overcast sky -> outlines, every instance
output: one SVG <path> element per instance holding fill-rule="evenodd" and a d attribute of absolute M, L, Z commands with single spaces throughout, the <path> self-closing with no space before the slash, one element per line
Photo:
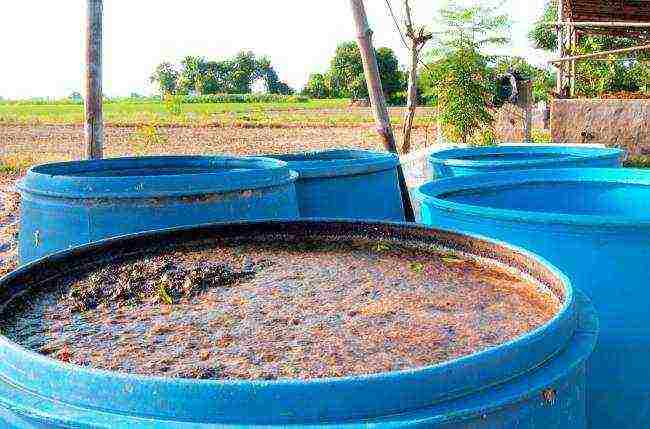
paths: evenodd
<path fill-rule="evenodd" d="M 132 92 L 150 94 L 154 90 L 148 82 L 148 77 L 156 65 L 163 61 L 177 62 L 185 55 L 198 55 L 216 59 L 232 55 L 240 50 L 253 50 L 256 54 L 269 55 L 281 78 L 297 89 L 304 85 L 310 73 L 325 71 L 338 43 L 355 38 L 348 0 L 105 0 L 104 59 L 104 91 L 108 96 L 128 95 Z M 82 89 L 85 0 L 5 0 L 0 8 L 0 96 L 6 98 L 21 98 L 42 96 L 61 97 Z M 531 24 L 541 13 L 545 0 L 507 0 L 506 6 L 515 22 L 510 50 L 513 55 L 525 56 L 533 63 L 543 65 L 549 58 L 547 54 L 532 49 L 525 35 Z M 405 64 L 407 56 L 387 11 L 384 0 L 366 0 L 370 22 L 375 32 L 375 45 L 393 47 Z M 413 0 L 416 19 L 419 23 L 430 23 L 444 0 Z M 391 0 L 399 14 L 401 0 Z"/>

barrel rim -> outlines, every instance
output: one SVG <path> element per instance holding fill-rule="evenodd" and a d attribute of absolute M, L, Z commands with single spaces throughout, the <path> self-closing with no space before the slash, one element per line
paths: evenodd
<path fill-rule="evenodd" d="M 478 169 L 494 169 L 505 168 L 512 169 L 547 166 L 557 166 L 561 168 L 563 164 L 611 159 L 621 159 L 626 151 L 616 148 L 568 146 L 531 145 L 521 146 L 504 146 L 499 146 L 464 148 L 455 148 L 433 153 L 429 158 L 430 163 L 439 164 L 451 167 L 460 167 Z M 565 158 L 520 160 L 514 161 L 479 160 L 467 160 L 455 158 L 464 155 L 486 155 L 516 153 L 520 152 L 549 153 L 569 156 Z"/>
<path fill-rule="evenodd" d="M 150 157 L 131 157 L 109 158 L 98 160 L 73 161 L 43 164 L 31 167 L 24 178 L 16 186 L 21 193 L 57 198 L 80 199 L 177 197 L 233 192 L 260 189 L 292 183 L 297 179 L 297 174 L 290 170 L 286 163 L 274 159 L 259 157 L 212 156 L 154 156 Z M 116 176 L 84 176 L 79 173 L 108 170 L 154 169 L 161 166 L 179 168 L 179 174 Z M 227 169 L 227 171 L 192 173 L 181 172 L 191 167 Z"/>
<path fill-rule="evenodd" d="M 0 279 L 0 291 L 11 290 L 11 284 L 23 284 L 34 275 L 46 272 L 48 266 L 64 266 L 66 261 L 74 261 L 127 245 L 150 243 L 152 238 L 160 239 L 194 234 L 202 237 L 258 228 L 262 231 L 284 231 L 300 227 L 310 237 L 332 227 L 338 231 L 337 237 L 355 236 L 364 231 L 379 239 L 385 235 L 423 240 L 457 240 L 472 249 L 497 252 L 500 257 L 520 258 L 530 270 L 536 269 L 552 277 L 564 290 L 564 302 L 561 310 L 546 324 L 497 347 L 435 365 L 408 370 L 359 376 L 310 380 L 246 381 L 197 381 L 125 374 L 62 363 L 26 349 L 0 335 L 0 377 L 21 389 L 79 407 L 151 417 L 193 419 L 192 415 L 183 415 L 183 411 L 202 409 L 209 421 L 259 422 L 246 406 L 233 416 L 233 403 L 248 403 L 252 400 L 261 400 L 267 410 L 266 420 L 271 414 L 274 422 L 319 421 L 324 417 L 314 410 L 307 411 L 298 406 L 307 398 L 318 398 L 321 404 L 333 403 L 325 407 L 329 419 L 371 418 L 426 407 L 434 403 L 461 397 L 519 376 L 543 364 L 568 345 L 576 330 L 576 298 L 570 282 L 559 270 L 538 256 L 505 243 L 450 231 L 432 229 L 412 224 L 331 220 L 301 220 L 297 221 L 230 222 L 155 231 L 110 239 L 51 255 L 35 261 Z M 152 404 L 137 400 L 148 392 L 155 392 L 163 397 L 175 397 L 174 401 L 158 402 L 169 409 L 161 411 Z M 74 398 L 78 389 L 93 388 L 96 395 L 91 398 Z M 387 395 L 373 398 L 371 405 L 364 402 L 368 389 Z M 282 413 L 288 410 L 305 414 L 288 416 Z"/>
<path fill-rule="evenodd" d="M 364 150 L 342 149 L 333 149 L 331 150 L 284 154 L 267 155 L 263 156 L 286 162 L 291 169 L 299 173 L 300 178 L 329 178 L 367 174 L 394 169 L 400 163 L 397 154 Z"/>
<path fill-rule="evenodd" d="M 617 168 L 567 168 L 559 169 L 519 170 L 478 174 L 445 178 L 427 183 L 414 190 L 414 198 L 435 208 L 451 213 L 470 215 L 476 218 L 487 219 L 525 224 L 562 225 L 576 227 L 627 228 L 640 229 L 650 227 L 650 216 L 646 218 L 637 218 L 608 215 L 565 214 L 559 213 L 504 209 L 455 202 L 444 199 L 445 194 L 462 191 L 486 189 L 492 187 L 553 182 L 591 182 L 645 185 L 650 186 L 650 171 L 639 169 Z"/>

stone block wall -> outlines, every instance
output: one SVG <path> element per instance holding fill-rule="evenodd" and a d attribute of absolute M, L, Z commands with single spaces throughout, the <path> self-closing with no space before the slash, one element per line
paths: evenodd
<path fill-rule="evenodd" d="M 625 149 L 629 155 L 635 156 L 642 155 L 650 155 L 650 100 L 625 100 L 576 99 L 572 100 L 554 100 L 551 105 L 551 135 L 553 143 L 583 143 L 598 144 Z"/>

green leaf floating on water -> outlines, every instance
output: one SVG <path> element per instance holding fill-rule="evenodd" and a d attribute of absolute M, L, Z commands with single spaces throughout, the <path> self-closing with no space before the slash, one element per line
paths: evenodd
<path fill-rule="evenodd" d="M 424 266 L 422 263 L 414 262 L 415 263 L 411 263 L 410 266 L 411 270 L 419 274 L 423 272 L 425 267 Z"/>
<path fill-rule="evenodd" d="M 164 282 L 160 282 L 158 288 L 158 295 L 162 302 L 168 305 L 169 305 L 173 304 L 173 300 L 172 298 L 166 289 L 165 286 Z"/>
<path fill-rule="evenodd" d="M 456 264 L 464 262 L 462 261 L 464 260 L 451 253 L 445 253 L 439 255 L 442 261 L 448 264 Z"/>
<path fill-rule="evenodd" d="M 377 243 L 375 250 L 379 252 L 383 251 L 387 251 L 391 249 L 390 245 L 389 245 L 386 243 Z"/>

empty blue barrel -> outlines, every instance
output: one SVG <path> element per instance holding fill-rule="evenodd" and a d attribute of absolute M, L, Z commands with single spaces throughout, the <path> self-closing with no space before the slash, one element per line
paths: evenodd
<path fill-rule="evenodd" d="M 304 218 L 331 218 L 368 219 L 390 221 L 404 221 L 405 215 L 398 183 L 397 168 L 400 160 L 395 154 L 356 150 L 332 150 L 327 151 L 296 154 L 270 155 L 274 158 L 287 162 L 290 168 L 300 174 L 296 184 L 300 216 Z"/>
<path fill-rule="evenodd" d="M 181 156 L 126 158 L 47 164 L 31 168 L 19 186 L 22 198 L 19 252 L 21 264 L 60 250 L 110 237 L 156 229 L 228 220 L 251 220 L 299 217 L 294 186 L 296 174 L 290 171 L 285 163 L 273 159 L 253 158 Z"/>
<path fill-rule="evenodd" d="M 650 249 L 650 171 L 626 169 L 595 169 L 532 170 L 450 178 L 427 184 L 419 189 L 423 222 L 428 225 L 484 235 L 521 246 L 541 255 L 566 272 L 576 287 L 588 294 L 593 301 L 601 321 L 601 334 L 597 348 L 590 362 L 588 392 L 591 429 L 648 427 L 650 420 L 650 308 L 648 296 Z"/>
<path fill-rule="evenodd" d="M 563 168 L 620 167 L 625 152 L 619 149 L 594 147 L 540 145 L 542 146 L 502 146 L 450 149 L 434 153 L 429 157 L 434 178 L 440 178 L 513 170 L 534 169 Z"/>
<path fill-rule="evenodd" d="M 527 274 L 565 303 L 556 317 L 541 327 L 499 346 L 442 364 L 403 371 L 361 376 L 309 380 L 231 381 L 174 379 L 138 376 L 65 364 L 28 351 L 0 335 L 0 426 L 8 429 L 117 428 L 167 428 L 188 429 L 214 427 L 234 428 L 255 427 L 278 428 L 351 428 L 540 429 L 584 429 L 586 424 L 585 401 L 585 363 L 596 342 L 598 325 L 593 308 L 586 297 L 572 288 L 566 277 L 538 257 L 506 245 L 455 233 L 410 225 L 387 223 L 327 222 L 297 221 L 203 225 L 199 227 L 152 232 L 114 239 L 55 254 L 23 267 L 0 280 L 0 306 L 27 289 L 48 287 L 70 269 L 80 276 L 104 258 L 115 260 L 149 250 L 153 245 L 167 249 L 199 240 L 237 238 L 238 242 L 264 240 L 295 242 L 321 240 L 372 240 L 400 245 L 451 249 L 486 258 Z"/>

